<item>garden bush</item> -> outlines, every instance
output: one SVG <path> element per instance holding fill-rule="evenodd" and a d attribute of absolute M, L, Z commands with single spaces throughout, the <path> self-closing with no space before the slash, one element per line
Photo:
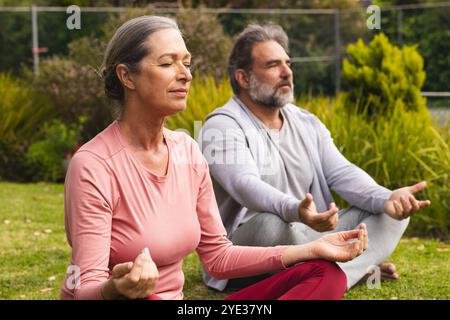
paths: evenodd
<path fill-rule="evenodd" d="M 401 49 L 391 44 L 386 36 L 382 33 L 375 36 L 373 40 L 367 45 L 360 39 L 354 44 L 350 44 L 347 49 L 348 59 L 343 60 L 343 76 L 349 85 L 347 106 L 351 109 L 357 107 L 357 111 L 365 113 L 372 118 L 384 115 L 391 116 L 393 111 L 398 107 L 407 110 L 417 110 L 426 108 L 426 100 L 421 95 L 421 89 L 425 80 L 425 73 L 423 69 L 423 59 L 417 51 L 416 46 L 405 46 Z"/>
<path fill-rule="evenodd" d="M 24 181 L 23 172 L 25 167 L 24 159 L 24 155 L 30 143 L 42 137 L 39 129 L 45 120 L 52 117 L 53 107 L 46 98 L 33 88 L 31 84 L 6 74 L 0 74 L 0 162 L 0 180 L 9 180 Z"/>
<path fill-rule="evenodd" d="M 34 142 L 27 151 L 25 159 L 27 167 L 27 175 L 31 181 L 38 181 L 61 182 L 64 180 L 67 165 L 74 150 L 77 146 L 79 139 L 80 127 L 74 126 L 68 127 L 59 120 L 52 120 L 44 125 L 44 139 Z"/>
<path fill-rule="evenodd" d="M 70 58 L 54 56 L 54 57 L 46 59 L 41 63 L 39 78 L 34 81 L 34 85 L 41 95 L 47 97 L 51 102 L 54 107 L 54 117 L 60 120 L 67 125 L 81 125 L 80 118 L 85 119 L 82 129 L 80 139 L 85 142 L 92 138 L 112 121 L 112 113 L 111 104 L 104 94 L 103 83 L 97 72 L 97 66 L 93 66 L 87 63 L 82 63 Z M 29 82 L 33 81 L 30 72 L 24 71 Z M 76 56 L 75 51 L 79 46 L 72 45 L 71 55 Z M 76 44 L 84 44 L 82 40 L 77 40 Z"/>

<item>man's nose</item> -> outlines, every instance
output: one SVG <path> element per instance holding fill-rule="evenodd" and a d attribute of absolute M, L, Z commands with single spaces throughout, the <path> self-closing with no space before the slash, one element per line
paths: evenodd
<path fill-rule="evenodd" d="M 285 79 L 291 79 L 293 74 L 292 71 L 291 67 L 287 64 L 283 64 L 281 76 Z"/>

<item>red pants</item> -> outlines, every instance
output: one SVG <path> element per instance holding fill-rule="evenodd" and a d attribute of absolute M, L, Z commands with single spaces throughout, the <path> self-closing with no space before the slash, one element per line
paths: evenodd
<path fill-rule="evenodd" d="M 333 262 L 322 260 L 313 260 L 291 267 L 276 274 L 268 278 L 236 292 L 226 297 L 225 300 L 338 300 L 342 298 L 346 290 L 347 280 L 343 271 Z M 154 294 L 146 299 L 153 300 L 158 300 L 162 298 Z"/>
<path fill-rule="evenodd" d="M 240 290 L 226 297 L 225 300 L 337 300 L 342 298 L 346 290 L 347 280 L 343 271 L 333 262 L 322 260 L 313 260 L 289 268 L 246 288 Z"/>

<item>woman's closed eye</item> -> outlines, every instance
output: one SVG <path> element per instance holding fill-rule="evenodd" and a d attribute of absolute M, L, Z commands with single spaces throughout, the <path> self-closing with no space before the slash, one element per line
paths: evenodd
<path fill-rule="evenodd" d="M 163 63 L 159 65 L 162 67 L 163 67 L 167 68 L 172 66 L 175 64 L 172 62 L 168 63 Z M 193 67 L 191 63 L 183 63 L 184 67 L 190 70 L 191 72 Z"/>

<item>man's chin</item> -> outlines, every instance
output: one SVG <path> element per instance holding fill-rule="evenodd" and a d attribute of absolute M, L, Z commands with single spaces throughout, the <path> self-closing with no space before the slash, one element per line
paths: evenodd
<path fill-rule="evenodd" d="M 289 96 L 284 97 L 280 97 L 278 100 L 279 104 L 278 102 L 279 108 L 281 108 L 285 106 L 290 103 L 292 103 L 293 99 L 293 97 L 291 93 Z"/>

